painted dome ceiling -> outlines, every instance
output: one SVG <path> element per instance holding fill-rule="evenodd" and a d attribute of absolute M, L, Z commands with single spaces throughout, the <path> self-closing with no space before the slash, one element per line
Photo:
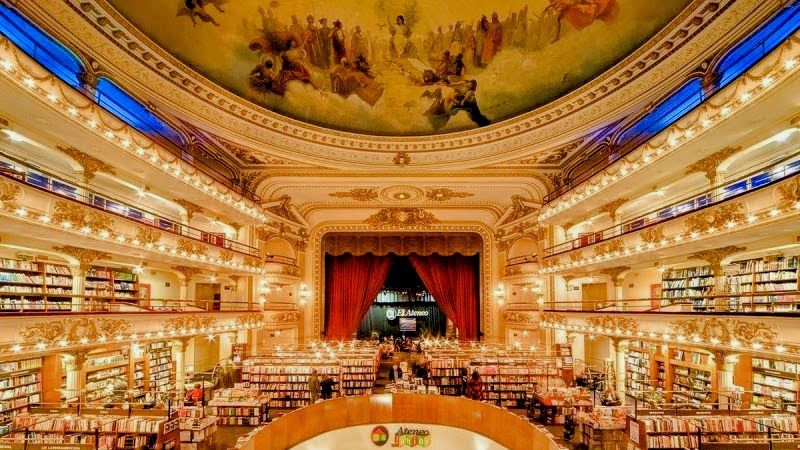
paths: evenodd
<path fill-rule="evenodd" d="M 206 77 L 238 95 L 285 116 L 329 128 L 372 135 L 430 135 L 472 129 L 517 116 L 560 97 L 611 66 L 635 50 L 683 10 L 690 0 L 663 0 L 655 3 L 636 0 L 514 0 L 467 2 L 460 0 L 272 0 L 108 0 L 118 11 L 163 48 Z"/>

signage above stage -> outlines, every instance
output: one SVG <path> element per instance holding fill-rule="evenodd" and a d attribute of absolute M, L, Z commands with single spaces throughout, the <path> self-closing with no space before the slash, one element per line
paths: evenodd
<path fill-rule="evenodd" d="M 397 318 L 406 317 L 416 318 L 417 317 L 427 317 L 430 315 L 430 311 L 426 310 L 418 310 L 410 308 L 387 308 L 385 313 L 386 315 L 386 319 L 391 321 Z"/>

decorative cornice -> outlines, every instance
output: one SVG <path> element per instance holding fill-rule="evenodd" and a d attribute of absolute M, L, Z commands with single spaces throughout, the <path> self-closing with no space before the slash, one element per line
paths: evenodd
<path fill-rule="evenodd" d="M 340 198 L 351 198 L 356 201 L 365 202 L 373 201 L 377 199 L 379 195 L 376 188 L 355 188 L 349 191 L 344 191 L 334 192 L 327 194 L 331 197 Z"/>
<path fill-rule="evenodd" d="M 204 211 L 202 207 L 194 203 L 184 199 L 176 198 L 172 200 L 184 209 L 187 217 L 187 221 L 191 221 L 195 214 L 200 213 Z"/>
<path fill-rule="evenodd" d="M 355 233 L 328 233 L 322 238 L 321 249 L 323 253 L 336 256 L 348 253 L 355 255 L 362 255 L 368 253 L 379 255 L 393 254 L 398 255 L 407 255 L 413 253 L 421 255 L 429 255 L 434 253 L 442 255 L 460 254 L 469 256 L 479 254 L 485 244 L 479 235 L 472 233 L 449 233 L 445 234 L 435 233 L 428 234 L 419 233 L 404 235 L 389 233 L 382 235 Z"/>
<path fill-rule="evenodd" d="M 724 259 L 734 254 L 742 252 L 746 250 L 746 247 L 734 246 L 726 246 L 720 248 L 710 249 L 697 252 L 689 255 L 688 260 L 699 260 L 706 261 L 710 266 L 713 273 L 717 276 L 723 275 L 723 271 L 721 263 Z"/>
<path fill-rule="evenodd" d="M 614 332 L 617 330 L 634 334 L 639 330 L 639 323 L 634 319 L 627 317 L 615 315 L 604 315 L 600 316 L 595 316 L 587 317 L 586 320 L 590 327 L 600 328 Z"/>
<path fill-rule="evenodd" d="M 400 167 L 404 167 L 408 166 L 411 162 L 411 158 L 407 152 L 397 152 L 393 159 L 394 165 Z"/>
<path fill-rule="evenodd" d="M 717 171 L 720 164 L 741 150 L 742 146 L 728 146 L 710 155 L 695 162 L 687 167 L 684 174 L 689 175 L 695 173 L 703 173 L 712 186 L 716 184 Z"/>
<path fill-rule="evenodd" d="M 512 202 L 507 212 L 503 217 L 497 227 L 502 226 L 519 220 L 538 211 L 538 203 L 533 199 L 524 197 L 520 195 L 513 195 L 511 198 Z"/>
<path fill-rule="evenodd" d="M 540 323 L 550 325 L 548 326 L 559 325 L 567 325 L 568 321 L 567 317 L 561 314 L 553 313 L 543 313 L 539 315 Z"/>
<path fill-rule="evenodd" d="M 722 230 L 727 227 L 735 226 L 735 224 L 744 222 L 746 217 L 744 203 L 740 201 L 735 201 L 723 204 L 712 209 L 704 210 L 686 217 L 684 220 L 684 231 L 690 235 L 694 233 L 699 233 L 712 232 L 716 230 Z"/>
<path fill-rule="evenodd" d="M 116 175 L 114 167 L 105 162 L 72 147 L 57 145 L 56 148 L 63 153 L 72 159 L 83 168 L 82 177 L 82 182 L 88 184 L 94 179 L 96 173 L 100 172 L 112 175 Z"/>
<path fill-rule="evenodd" d="M 620 198 L 605 204 L 600 207 L 598 211 L 606 213 L 611 217 L 612 222 L 616 222 L 617 214 L 618 209 L 624 204 L 630 200 L 626 198 Z"/>
<path fill-rule="evenodd" d="M 466 192 L 462 192 L 454 191 L 448 188 L 430 188 L 425 191 L 425 195 L 429 200 L 442 202 L 447 201 L 454 198 L 464 198 L 471 197 L 475 195 L 474 193 Z"/>
<path fill-rule="evenodd" d="M 127 333 L 131 327 L 130 321 L 123 319 L 114 319 L 99 317 L 83 317 L 81 318 L 69 318 L 36 322 L 25 327 L 19 334 L 22 339 L 30 345 L 44 344 L 49 347 L 58 346 L 94 344 L 101 345 L 115 336 Z"/>
<path fill-rule="evenodd" d="M 51 218 L 54 223 L 59 224 L 66 228 L 72 228 L 86 232 L 98 233 L 103 232 L 109 235 L 113 232 L 114 223 L 113 219 L 104 213 L 87 208 L 68 200 L 58 200 L 54 203 Z"/>
<path fill-rule="evenodd" d="M 632 269 L 628 266 L 617 266 L 615 267 L 605 268 L 600 270 L 599 272 L 610 277 L 616 287 L 622 286 L 622 281 L 624 277 L 620 276 L 624 273 Z"/>
<path fill-rule="evenodd" d="M 523 326 L 529 329 L 539 329 L 539 318 L 536 312 L 530 311 L 520 311 L 507 309 L 504 313 L 504 318 L 507 325 L 512 325 Z"/>
<path fill-rule="evenodd" d="M 420 208 L 383 208 L 376 213 L 368 217 L 364 222 L 377 229 L 384 228 L 423 229 L 424 229 L 439 221 L 433 214 Z"/>
<path fill-rule="evenodd" d="M 778 336 L 774 327 L 762 322 L 754 322 L 723 318 L 697 318 L 673 322 L 672 327 L 675 336 L 679 335 L 688 341 L 697 343 L 704 342 L 714 345 L 729 345 L 733 347 L 745 346 L 749 347 L 775 345 Z"/>
<path fill-rule="evenodd" d="M 165 332 L 172 335 L 176 335 L 195 334 L 203 331 L 215 325 L 216 320 L 213 316 L 206 314 L 196 314 L 194 315 L 184 315 L 177 317 L 171 318 L 162 323 L 162 327 Z"/>
<path fill-rule="evenodd" d="M 64 254 L 76 259 L 79 263 L 80 270 L 86 270 L 91 267 L 92 263 L 99 260 L 111 260 L 112 256 L 108 253 L 91 249 L 82 248 L 68 245 L 61 246 L 56 246 L 52 247 L 56 252 Z"/>

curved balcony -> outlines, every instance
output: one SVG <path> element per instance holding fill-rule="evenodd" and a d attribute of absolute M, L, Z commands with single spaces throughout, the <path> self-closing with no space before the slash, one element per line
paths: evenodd
<path fill-rule="evenodd" d="M 102 313 L 171 313 L 179 311 L 193 313 L 229 311 L 262 311 L 263 307 L 257 303 L 233 301 L 223 301 L 208 299 L 196 299 L 192 300 L 127 298 L 70 294 L 22 293 L 0 292 L 0 316 L 21 315 L 29 316 L 42 315 L 68 315 Z"/>
<path fill-rule="evenodd" d="M 475 442 L 471 446 L 455 446 L 446 439 L 478 434 L 490 442 L 488 448 L 555 450 L 563 449 L 543 427 L 535 426 L 519 416 L 497 407 L 460 397 L 423 394 L 380 394 L 363 396 L 343 397 L 324 401 L 291 412 L 277 419 L 254 434 L 248 442 L 241 446 L 242 450 L 261 450 L 303 448 L 329 448 L 368 449 L 394 442 L 395 437 L 389 430 L 400 424 L 405 428 L 437 427 L 427 435 L 429 440 L 425 446 L 432 449 L 448 449 L 452 448 L 473 449 L 486 448 Z M 374 444 L 369 431 L 379 426 L 385 426 L 387 442 Z M 333 433 L 339 432 L 349 438 L 346 446 L 334 441 Z M 322 444 L 310 440 L 325 433 L 330 433 Z M 361 434 L 364 439 L 355 439 Z M 465 432 L 460 436 L 459 429 Z"/>

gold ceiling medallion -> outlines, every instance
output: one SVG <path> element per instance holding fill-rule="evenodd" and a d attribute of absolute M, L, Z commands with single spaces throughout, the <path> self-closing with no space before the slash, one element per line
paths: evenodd
<path fill-rule="evenodd" d="M 114 167 L 94 157 L 72 147 L 67 147 L 58 145 L 56 148 L 79 164 L 83 168 L 82 177 L 82 182 L 89 184 L 94 178 L 96 173 L 100 172 L 112 175 L 116 175 Z"/>
<path fill-rule="evenodd" d="M 173 201 L 184 209 L 186 213 L 187 221 L 191 221 L 195 214 L 203 213 L 203 208 L 200 206 L 190 201 L 178 198 L 173 199 Z"/>
<path fill-rule="evenodd" d="M 718 345 L 728 345 L 733 347 L 744 346 L 752 347 L 761 345 L 765 346 L 775 344 L 778 337 L 774 326 L 770 326 L 763 322 L 752 322 L 726 318 L 702 318 L 677 321 L 672 324 L 673 333 L 695 343 L 703 342 Z"/>
<path fill-rule="evenodd" d="M 624 251 L 624 244 L 621 239 L 616 239 L 604 242 L 603 242 L 594 246 L 594 251 L 597 256 L 603 256 L 620 252 Z"/>
<path fill-rule="evenodd" d="M 193 267 L 177 265 L 178 266 L 172 266 L 171 269 L 176 271 L 182 275 L 183 278 L 180 283 L 184 286 L 188 286 L 194 276 L 200 273 L 201 271 L 200 269 Z"/>
<path fill-rule="evenodd" d="M 177 251 L 184 255 L 184 256 L 189 255 L 206 256 L 208 251 L 208 250 L 204 244 L 194 241 L 195 240 L 180 238 L 177 242 Z"/>
<path fill-rule="evenodd" d="M 92 263 L 99 260 L 111 260 L 112 256 L 105 252 L 89 249 L 65 245 L 63 246 L 54 246 L 53 249 L 57 252 L 67 255 L 76 259 L 79 263 L 81 270 L 86 270 L 91 267 Z"/>
<path fill-rule="evenodd" d="M 695 173 L 703 173 L 711 185 L 716 184 L 717 172 L 720 164 L 741 150 L 742 146 L 728 146 L 688 166 L 684 174 L 689 175 Z"/>
<path fill-rule="evenodd" d="M 586 318 L 587 324 L 591 327 L 600 328 L 599 332 L 603 332 L 603 330 L 607 330 L 609 333 L 621 331 L 627 333 L 635 334 L 639 329 L 639 323 L 635 320 L 628 317 L 613 315 L 604 315 L 602 316 L 593 316 Z"/>
<path fill-rule="evenodd" d="M 17 202 L 22 193 L 22 190 L 20 186 L 9 181 L 4 180 L 0 180 L 0 207 L 6 210 L 12 211 L 18 209 L 18 204 Z"/>
<path fill-rule="evenodd" d="M 425 191 L 425 196 L 432 201 L 446 201 L 450 200 L 454 198 L 464 198 L 471 197 L 475 195 L 474 193 L 466 192 L 462 192 L 454 191 L 448 188 L 431 188 Z"/>
<path fill-rule="evenodd" d="M 136 233 L 136 239 L 143 245 L 151 247 L 159 243 L 161 239 L 162 233 L 150 227 L 142 226 L 137 226 Z"/>
<path fill-rule="evenodd" d="M 618 199 L 603 205 L 599 209 L 599 211 L 607 213 L 613 222 L 616 222 L 618 209 L 624 204 L 630 200 L 626 198 L 620 198 Z"/>
<path fill-rule="evenodd" d="M 384 208 L 366 219 L 365 222 L 375 228 L 382 228 L 417 229 L 426 228 L 439 221 L 433 214 L 420 208 Z"/>
<path fill-rule="evenodd" d="M 104 231 L 110 235 L 113 230 L 114 222 L 112 218 L 100 212 L 86 208 L 67 200 L 59 200 L 55 202 L 51 216 L 53 222 L 67 228 L 73 228 L 80 231 L 98 233 Z"/>
<path fill-rule="evenodd" d="M 656 227 L 651 227 L 639 233 L 639 237 L 644 244 L 656 244 L 660 242 L 665 239 L 664 226 L 658 226 Z"/>
<path fill-rule="evenodd" d="M 716 230 L 722 230 L 726 227 L 739 223 L 744 222 L 746 217 L 744 204 L 741 202 L 733 202 L 716 207 L 710 210 L 703 211 L 684 218 L 684 231 L 689 234 L 698 233 L 712 232 Z"/>
<path fill-rule="evenodd" d="M 797 208 L 800 203 L 800 175 L 797 175 L 787 182 L 777 187 L 776 192 L 779 197 L 779 206 L 782 208 Z"/>
<path fill-rule="evenodd" d="M 520 325 L 525 326 L 528 328 L 539 328 L 539 324 L 540 320 L 536 313 L 532 311 L 524 311 L 506 310 L 504 313 L 504 318 L 507 325 Z"/>
<path fill-rule="evenodd" d="M 216 319 L 212 315 L 206 314 L 197 314 L 193 315 L 185 315 L 168 319 L 161 325 L 164 331 L 171 334 L 193 334 L 204 332 L 215 324 Z"/>
<path fill-rule="evenodd" d="M 409 165 L 411 161 L 411 159 L 407 152 L 398 152 L 393 159 L 393 163 L 397 166 L 400 167 L 404 167 Z"/>
<path fill-rule="evenodd" d="M 721 262 L 726 258 L 730 257 L 731 255 L 745 251 L 746 247 L 734 246 L 727 246 L 719 248 L 705 250 L 689 255 L 688 260 L 699 260 L 706 261 L 709 265 L 714 275 L 721 276 L 724 274 Z"/>
<path fill-rule="evenodd" d="M 602 274 L 609 276 L 612 281 L 616 287 L 622 286 L 623 277 L 622 274 L 627 271 L 631 270 L 631 267 L 627 266 L 618 266 L 616 267 L 606 268 L 599 271 Z"/>
<path fill-rule="evenodd" d="M 70 318 L 38 322 L 31 324 L 19 333 L 20 337 L 27 343 L 31 345 L 43 344 L 47 346 L 55 346 L 97 344 L 107 341 L 111 341 L 114 336 L 127 333 L 131 326 L 130 322 L 124 319 L 114 319 L 98 317 L 83 317 L 81 318 Z"/>
<path fill-rule="evenodd" d="M 351 198 L 354 200 L 362 202 L 367 202 L 372 201 L 377 199 L 379 195 L 377 189 L 373 188 L 355 188 L 349 191 L 342 191 L 334 192 L 327 194 L 331 197 L 340 198 Z"/>

